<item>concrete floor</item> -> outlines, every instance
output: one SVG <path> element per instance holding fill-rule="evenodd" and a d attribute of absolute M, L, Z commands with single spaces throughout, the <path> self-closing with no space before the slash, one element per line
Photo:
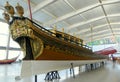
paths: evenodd
<path fill-rule="evenodd" d="M 81 68 L 80 72 L 79 74 L 78 67 L 75 68 L 75 73 L 76 75 L 74 79 L 70 74 L 69 69 L 65 70 L 59 71 L 59 74 L 61 78 L 60 80 L 55 80 L 52 82 L 120 82 L 120 76 L 119 78 L 120 70 L 120 65 L 116 63 L 115 64 L 111 62 L 107 62 L 107 64 L 103 67 L 101 67 L 97 69 L 87 72 L 85 72 L 85 69 L 83 65 Z M 21 65 L 21 63 L 14 63 L 12 64 L 4 65 L 0 65 L 0 82 L 35 82 L 34 76 L 29 77 L 25 78 L 23 78 L 20 80 L 15 80 L 15 77 L 20 75 Z M 42 75 L 38 75 L 37 81 L 40 82 L 47 82 L 44 79 L 46 74 L 40 74 Z"/>

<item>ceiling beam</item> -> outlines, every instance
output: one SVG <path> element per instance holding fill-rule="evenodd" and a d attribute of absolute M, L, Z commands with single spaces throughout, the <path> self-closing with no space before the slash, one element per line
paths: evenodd
<path fill-rule="evenodd" d="M 103 37 L 106 36 L 112 37 L 112 34 L 110 33 L 105 33 L 107 34 L 98 35 L 100 36 L 97 35 L 93 37 L 93 39 L 101 37 L 105 38 Z"/>
<path fill-rule="evenodd" d="M 104 24 L 100 25 L 93 27 L 93 30 L 104 27 L 104 26 L 108 26 L 108 24 Z M 77 31 L 76 34 L 80 34 L 91 30 L 89 29 L 82 29 L 84 30 Z M 115 22 L 117 23 L 110 23 L 110 25 L 120 25 L 120 22 Z M 119 28 L 119 27 L 118 26 L 118 28 Z M 114 28 L 113 27 L 113 29 L 114 29 Z"/>
<path fill-rule="evenodd" d="M 63 16 L 59 17 L 56 19 L 54 19 L 46 23 L 45 24 L 45 25 L 49 25 L 49 26 L 58 22 L 62 21 L 66 19 L 74 16 L 82 13 L 95 8 L 99 6 L 104 5 L 112 4 L 120 2 L 120 1 L 110 1 L 112 2 L 108 1 L 110 2 L 105 2 L 101 4 L 99 3 L 95 4 L 91 6 L 89 6 L 85 8 L 81 9 L 78 9 L 77 11 L 69 13 Z"/>
<path fill-rule="evenodd" d="M 100 40 L 102 39 L 111 38 L 110 35 L 104 35 L 104 36 L 93 38 L 92 42 L 93 41 Z M 85 41 L 86 43 L 91 42 L 91 39 L 86 38 L 88 39 Z"/>
<path fill-rule="evenodd" d="M 115 29 L 115 27 L 113 30 L 116 34 L 117 32 L 120 33 L 120 27 L 119 29 Z"/>
<path fill-rule="evenodd" d="M 102 28 L 106 26 L 108 26 L 108 24 L 103 24 L 101 25 L 100 25 L 93 27 L 93 30 L 100 28 Z"/>
<path fill-rule="evenodd" d="M 105 38 L 112 38 L 114 36 L 111 33 L 108 33 L 106 34 L 106 33 L 108 30 L 106 30 L 102 33 L 102 31 L 100 33 L 102 33 L 101 35 L 97 35 L 92 37 L 92 41 L 95 41 L 95 40 L 105 39 Z M 84 36 L 84 39 L 86 37 L 86 42 L 91 42 L 91 37 L 88 36 Z M 120 34 L 119 32 L 115 33 L 115 36 L 119 36 Z M 105 33 L 104 32 L 105 32 Z M 104 33 L 104 34 L 103 34 Z"/>
<path fill-rule="evenodd" d="M 78 9 L 78 10 L 67 14 L 63 16 L 59 17 L 56 19 L 54 19 L 44 24 L 49 25 L 51 25 L 64 20 L 66 19 L 74 16 L 87 11 L 97 7 L 101 5 L 99 3 L 91 6 L 89 6 L 87 7 L 82 9 Z"/>
<path fill-rule="evenodd" d="M 90 40 L 90 41 L 94 40 L 94 38 L 96 38 L 96 37 L 101 37 L 106 35 L 110 35 L 110 33 L 105 33 L 106 32 L 109 30 L 101 31 L 101 32 L 98 32 L 97 36 L 96 34 L 92 35 L 90 33 L 89 34 L 86 33 L 86 34 L 79 34 L 79 35 L 82 35 L 85 36 L 83 37 L 85 39 L 86 38 L 86 40 Z M 98 34 L 102 33 L 101 35 L 98 35 Z M 104 33 L 104 34 L 103 34 Z M 92 36 L 92 37 L 91 37 Z"/>
<path fill-rule="evenodd" d="M 35 5 L 35 4 L 32 3 L 32 5 L 34 5 L 35 7 L 34 8 L 32 9 L 32 13 L 34 13 L 43 8 L 57 1 L 58 0 L 44 0 L 44 1 L 36 5 L 36 6 Z M 29 10 L 25 13 L 28 15 L 29 11 Z"/>
<path fill-rule="evenodd" d="M 102 24 L 104 25 L 99 25 L 95 27 L 92 27 L 92 31 L 93 30 L 100 28 L 101 28 L 108 25 L 109 24 Z M 85 32 L 90 31 L 90 29 L 82 29 L 84 30 L 77 31 L 76 34 L 79 34 Z"/>
<path fill-rule="evenodd" d="M 102 1 L 100 0 L 99 1 L 101 5 L 101 7 L 105 16 L 106 19 L 109 26 L 109 28 L 111 31 L 113 37 L 115 38 L 115 35 L 112 28 L 108 17 L 104 7 L 102 4 Z"/>
<path fill-rule="evenodd" d="M 9 50 L 13 50 L 20 51 L 22 50 L 19 48 L 18 48 L 9 47 Z M 0 46 L 0 50 L 6 50 L 6 47 L 2 46 Z"/>
<path fill-rule="evenodd" d="M 103 39 L 110 38 L 109 35 L 105 35 L 107 36 L 103 36 L 95 38 L 92 40 L 94 41 Z"/>
<path fill-rule="evenodd" d="M 76 34 L 80 34 L 91 30 L 89 29 L 82 29 L 84 30 L 77 31 Z"/>
<path fill-rule="evenodd" d="M 45 0 L 45 1 L 41 3 L 36 6 L 37 5 L 31 2 L 31 4 L 33 7 L 32 13 L 34 13 L 41 9 L 41 11 L 52 17 L 56 19 L 57 17 L 44 9 L 43 8 L 59 0 Z M 34 20 L 38 22 L 40 23 L 38 24 L 41 24 L 43 26 L 47 26 L 45 24 L 40 22 L 37 20 L 35 20 L 33 17 L 33 21 Z M 25 14 L 28 16 L 29 15 L 29 11 L 28 10 Z M 63 21 L 64 23 L 69 24 L 67 23 Z M 49 27 L 51 28 L 50 25 Z M 40 7 L 40 5 L 41 5 L 41 6 Z"/>
<path fill-rule="evenodd" d="M 107 35 L 111 37 L 112 35 L 112 33 L 103 33 L 105 34 L 98 35 L 94 35 L 92 38 L 92 39 L 102 37 Z M 91 37 L 85 36 L 89 39 L 91 39 Z"/>
<path fill-rule="evenodd" d="M 105 16 L 102 16 L 100 17 L 86 21 L 87 22 L 76 23 L 66 28 L 69 30 L 71 30 L 73 28 L 87 24 L 89 24 L 89 23 L 97 21 L 105 18 Z"/>
<path fill-rule="evenodd" d="M 93 36 L 93 41 L 103 39 L 108 38 L 113 38 L 112 34 L 108 35 L 110 34 L 106 35 L 108 34 L 105 35 L 101 36 L 103 35 L 96 37 L 98 36 L 94 37 Z M 115 33 L 115 36 L 120 36 L 120 33 Z M 86 39 L 89 40 L 85 42 L 91 42 L 91 38 Z M 103 38 L 103 37 L 104 37 L 105 38 Z"/>
<path fill-rule="evenodd" d="M 110 1 L 105 0 L 107 1 L 102 1 L 102 4 L 105 5 L 113 4 L 120 3 L 120 1 L 118 0 L 108 0 Z"/>
<path fill-rule="evenodd" d="M 74 8 L 71 3 L 70 4 L 68 0 L 64 0 L 65 3 L 69 6 L 76 12 L 78 10 Z M 85 21 L 89 20 L 81 14 L 77 14 L 82 18 L 83 18 L 84 22 Z M 88 25 L 91 27 L 94 25 L 90 24 Z"/>
<path fill-rule="evenodd" d="M 94 31 L 91 35 L 91 33 L 85 35 L 88 37 L 91 37 L 92 35 L 92 37 L 104 34 L 109 32 L 111 30 L 107 30 L 106 28 L 106 30 L 95 32 Z"/>
<path fill-rule="evenodd" d="M 88 24 L 92 22 L 98 21 L 102 19 L 106 18 L 106 16 L 100 16 L 102 17 L 98 17 L 87 21 L 86 22 L 76 23 L 66 28 L 67 30 L 71 30 L 73 28 L 83 25 Z M 120 14 L 114 14 L 110 15 L 107 15 L 107 17 L 115 17 L 120 16 Z M 112 24 L 111 22 L 110 24 Z M 113 24 L 114 24 L 114 23 L 113 22 Z M 108 24 L 107 23 L 107 25 L 108 25 Z"/>
<path fill-rule="evenodd" d="M 120 37 L 120 33 L 115 33 L 115 35 Z"/>
<path fill-rule="evenodd" d="M 104 32 L 106 31 L 96 34 L 93 34 L 93 38 L 99 36 L 97 37 L 104 35 L 102 36 L 109 34 L 109 31 L 107 32 L 108 31 Z"/>

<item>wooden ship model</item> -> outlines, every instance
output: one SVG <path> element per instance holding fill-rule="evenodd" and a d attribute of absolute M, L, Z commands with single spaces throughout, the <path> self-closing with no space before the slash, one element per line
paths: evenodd
<path fill-rule="evenodd" d="M 15 17 L 14 12 L 15 14 L 14 9 L 7 1 L 7 3 L 5 7 L 6 11 L 4 14 L 5 18 L 9 24 L 9 27 L 11 35 L 14 41 L 15 41 L 19 44 L 25 55 L 24 60 L 93 60 L 106 59 L 106 56 L 105 56 L 98 54 L 93 53 L 91 49 L 87 46 L 83 44 L 83 40 L 73 36 L 66 33 L 55 30 L 48 30 L 44 28 L 38 24 L 28 18 L 23 16 L 24 10 L 19 4 L 15 7 L 17 12 L 20 15 Z M 11 21 L 10 19 L 11 17 Z"/>

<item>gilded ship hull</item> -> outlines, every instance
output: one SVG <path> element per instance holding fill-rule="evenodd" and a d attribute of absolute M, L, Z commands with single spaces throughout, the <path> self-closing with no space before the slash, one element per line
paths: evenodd
<path fill-rule="evenodd" d="M 83 44 L 83 40 L 60 31 L 53 30 L 51 31 L 44 28 L 33 21 L 23 16 L 24 10 L 19 4 L 15 7 L 17 12 L 20 15 L 18 16 L 14 16 L 15 12 L 13 7 L 7 2 L 5 8 L 6 10 L 4 14 L 5 17 L 4 17 L 7 21 L 8 22 L 11 35 L 14 41 L 16 41 L 20 46 L 25 55 L 24 60 L 28 60 L 27 61 L 23 61 L 21 73 L 22 78 L 23 77 L 27 77 L 32 75 L 36 75 L 42 73 L 46 73 L 50 71 L 56 70 L 60 70 L 67 69 L 72 67 L 79 66 L 85 64 L 89 64 L 102 62 L 106 61 L 106 56 L 101 55 L 93 53 L 91 49 L 87 46 Z M 38 61 L 33 61 L 35 60 L 40 60 Z M 11 21 L 10 19 L 11 16 Z"/>
<path fill-rule="evenodd" d="M 98 55 L 94 53 L 88 48 L 85 47 L 82 42 L 80 38 L 78 42 L 77 40 L 75 41 L 71 41 L 72 40 L 73 40 L 73 36 L 58 31 L 54 32 L 48 30 L 40 26 L 34 22 L 27 18 L 23 17 L 22 18 L 18 17 L 14 17 L 12 22 L 10 22 L 10 29 L 13 39 L 20 44 L 21 48 L 24 52 L 25 56 L 26 55 L 24 59 L 29 60 L 85 60 L 98 59 L 102 59 L 106 57 L 99 55 Z M 61 33 L 64 34 L 64 38 L 62 35 L 58 37 L 57 35 L 59 34 L 60 35 Z M 65 35 L 69 36 L 69 38 L 66 38 Z M 72 39 L 70 40 L 70 37 Z"/>
<path fill-rule="evenodd" d="M 44 28 L 33 21 L 23 16 L 24 10 L 19 4 L 15 7 L 17 12 L 20 15 L 16 17 L 13 15 L 15 14 L 14 9 L 7 1 L 5 8 L 7 12 L 8 13 L 4 13 L 5 17 L 4 18 L 6 19 L 10 26 L 10 30 L 12 38 L 19 44 L 25 55 L 24 61 L 25 60 L 86 60 L 103 59 L 107 57 L 93 53 L 91 49 L 89 49 L 89 47 L 84 45 L 83 42 L 84 41 L 80 39 L 70 35 L 63 32 L 57 31 L 55 30 L 51 31 Z M 11 21 L 9 17 L 9 16 L 11 16 Z"/>

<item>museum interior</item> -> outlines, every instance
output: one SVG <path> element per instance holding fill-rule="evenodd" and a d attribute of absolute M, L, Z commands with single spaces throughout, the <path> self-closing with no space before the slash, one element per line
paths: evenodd
<path fill-rule="evenodd" d="M 120 75 L 120 26 L 119 28 L 120 22 L 120 13 L 120 0 L 0 0 L 0 82 L 120 82 L 119 73 Z"/>

